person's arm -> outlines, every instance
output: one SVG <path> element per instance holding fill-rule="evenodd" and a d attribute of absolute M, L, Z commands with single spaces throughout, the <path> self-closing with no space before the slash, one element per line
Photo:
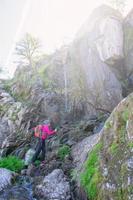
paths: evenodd
<path fill-rule="evenodd" d="M 55 130 L 50 130 L 49 126 L 47 126 L 47 133 L 48 135 L 52 135 L 56 133 L 57 132 L 56 128 Z"/>

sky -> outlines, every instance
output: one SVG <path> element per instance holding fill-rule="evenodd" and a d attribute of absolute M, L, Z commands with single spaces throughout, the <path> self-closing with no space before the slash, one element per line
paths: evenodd
<path fill-rule="evenodd" d="M 16 66 L 13 62 L 14 58 L 14 51 L 15 45 L 23 36 L 27 32 L 40 39 L 42 43 L 43 47 L 44 53 L 48 54 L 53 52 L 57 49 L 61 47 L 62 45 L 67 44 L 73 40 L 75 35 L 88 18 L 94 8 L 107 1 L 108 0 L 0 0 L 0 22 L 1 26 L 0 37 L 0 66 L 4 66 L 11 76 L 14 71 Z M 133 6 L 133 0 L 127 0 L 127 5 L 126 10 L 130 10 Z"/>

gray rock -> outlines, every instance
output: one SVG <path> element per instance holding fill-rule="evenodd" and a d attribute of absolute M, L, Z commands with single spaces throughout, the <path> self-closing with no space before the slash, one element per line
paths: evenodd
<path fill-rule="evenodd" d="M 1 168 L 0 169 L 0 191 L 1 191 L 7 187 L 7 186 L 11 185 L 11 182 L 14 176 L 14 173 L 11 171 L 7 169 Z"/>
<path fill-rule="evenodd" d="M 6 120 L 2 119 L 0 119 L 0 148 L 5 138 L 10 134 L 10 130 L 8 124 L 8 122 Z"/>
<path fill-rule="evenodd" d="M 35 153 L 35 150 L 33 149 L 29 149 L 26 154 L 25 157 L 25 165 L 29 165 L 31 162 L 32 158 Z"/>
<path fill-rule="evenodd" d="M 95 113 L 101 109 L 105 110 L 110 111 L 121 101 L 122 97 L 122 91 L 120 82 L 119 82 L 114 74 L 106 64 L 101 61 L 98 54 L 91 48 L 90 48 L 86 39 L 82 39 L 81 41 L 78 41 L 74 43 L 73 50 L 73 57 L 74 63 L 78 63 L 78 65 L 80 65 L 81 70 L 84 75 L 84 79 L 86 80 L 86 86 L 85 101 L 87 105 L 86 111 L 92 115 L 97 114 Z"/>
<path fill-rule="evenodd" d="M 60 169 L 56 169 L 50 174 L 49 174 L 46 176 L 41 184 L 36 186 L 35 193 L 38 195 L 36 196 L 43 197 L 44 199 L 51 200 L 69 200 L 71 198 L 70 193 L 70 186 L 66 179 L 64 174 L 62 170 Z"/>
<path fill-rule="evenodd" d="M 71 155 L 72 155 L 74 166 L 75 164 L 75 170 L 77 173 L 77 177 L 78 179 L 79 172 L 83 171 L 82 170 L 83 165 L 87 158 L 89 153 L 93 148 L 95 144 L 97 144 L 100 139 L 101 135 L 100 132 L 99 134 L 95 134 L 91 136 L 87 137 L 80 142 L 73 146 L 72 149 Z"/>

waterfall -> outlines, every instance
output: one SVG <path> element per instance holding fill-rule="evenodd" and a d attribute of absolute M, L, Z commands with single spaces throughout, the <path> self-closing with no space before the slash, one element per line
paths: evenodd
<path fill-rule="evenodd" d="M 64 82 L 65 96 L 65 112 L 67 112 L 68 108 L 68 90 L 67 85 L 68 87 L 67 78 L 67 74 L 66 63 L 64 63 L 63 67 L 64 65 Z"/>

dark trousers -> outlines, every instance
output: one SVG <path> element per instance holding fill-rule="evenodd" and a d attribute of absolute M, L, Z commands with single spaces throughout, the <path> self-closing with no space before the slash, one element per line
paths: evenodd
<path fill-rule="evenodd" d="M 32 159 L 32 162 L 34 162 L 37 158 L 39 156 L 40 152 L 42 153 L 42 160 L 44 160 L 45 158 L 46 149 L 45 149 L 45 140 L 42 140 L 41 138 L 38 139 L 38 142 L 36 147 L 36 151 Z M 42 151 L 42 152 L 41 151 Z"/>

